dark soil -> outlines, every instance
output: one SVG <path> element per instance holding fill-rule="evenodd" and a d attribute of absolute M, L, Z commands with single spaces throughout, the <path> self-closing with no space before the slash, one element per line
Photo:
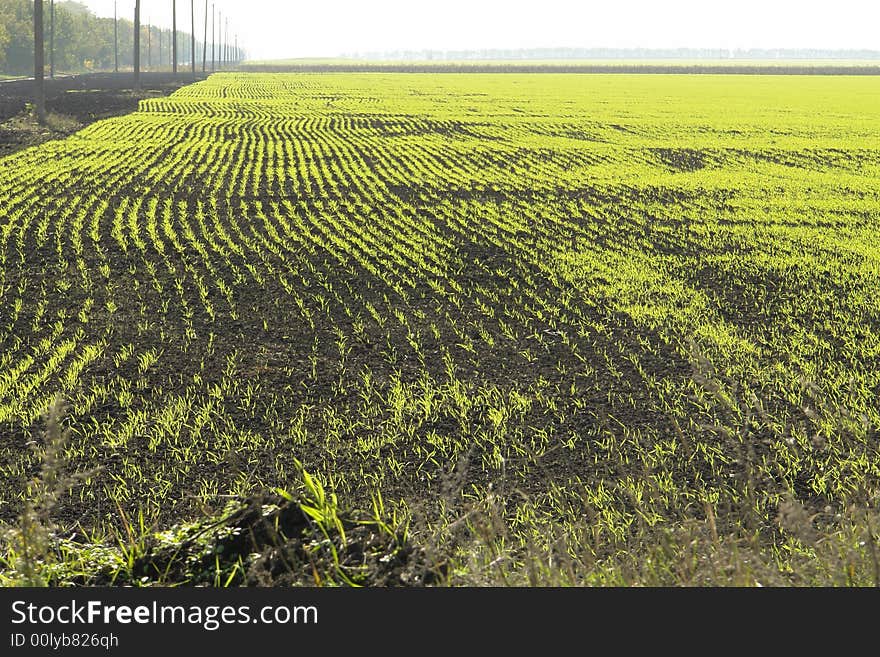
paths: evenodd
<path fill-rule="evenodd" d="M 49 117 L 48 125 L 40 126 L 33 118 L 31 110 L 35 83 L 31 80 L 16 80 L 0 82 L 0 157 L 54 139 L 63 138 L 97 121 L 137 111 L 139 101 L 146 98 L 166 96 L 194 81 L 191 75 L 175 75 L 167 73 L 142 73 L 142 91 L 133 93 L 133 79 L 130 73 L 115 74 L 105 73 L 61 77 L 45 80 L 46 106 Z M 197 75 L 196 80 L 206 79 L 204 75 Z"/>

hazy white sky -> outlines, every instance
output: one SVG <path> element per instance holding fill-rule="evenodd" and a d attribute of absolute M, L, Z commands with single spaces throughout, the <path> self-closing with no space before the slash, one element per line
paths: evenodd
<path fill-rule="evenodd" d="M 880 49 L 880 0 L 424 0 L 326 0 L 322 2 L 279 0 L 213 0 L 218 10 L 229 16 L 231 29 L 237 31 L 251 58 L 320 57 L 356 52 L 401 50 L 560 47 L 648 47 L 767 48 L 857 48 Z M 142 0 L 143 20 L 170 26 L 172 0 Z M 113 16 L 113 0 L 83 0 L 100 15 Z M 190 25 L 190 0 L 177 0 L 179 25 Z M 120 15 L 133 16 L 134 0 L 118 0 Z M 195 0 L 197 25 L 203 20 L 205 0 Z"/>

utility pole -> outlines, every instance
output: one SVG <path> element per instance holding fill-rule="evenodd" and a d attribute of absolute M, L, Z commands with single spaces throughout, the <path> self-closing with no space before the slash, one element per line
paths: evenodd
<path fill-rule="evenodd" d="M 114 70 L 117 74 L 119 71 L 118 44 L 118 25 L 117 4 L 117 0 L 114 0 Z"/>
<path fill-rule="evenodd" d="M 140 70 L 140 0 L 135 0 L 134 36 L 134 87 L 135 91 L 140 91 L 141 87 Z"/>
<path fill-rule="evenodd" d="M 217 29 L 217 38 L 220 39 L 220 45 L 217 50 L 217 65 L 222 72 L 223 68 L 223 11 L 219 12 L 220 16 L 220 25 Z"/>
<path fill-rule="evenodd" d="M 212 72 L 216 72 L 216 21 L 217 17 L 216 13 L 216 8 L 214 3 L 212 3 L 212 43 L 211 41 L 212 49 Z"/>
<path fill-rule="evenodd" d="M 158 69 L 161 70 L 162 66 L 162 30 L 160 26 L 157 31 L 158 37 Z"/>
<path fill-rule="evenodd" d="M 219 23 L 218 36 L 219 40 L 218 53 L 218 58 L 219 62 L 218 66 L 222 71 L 223 65 L 223 18 L 222 11 L 219 12 Z"/>
<path fill-rule="evenodd" d="M 205 0 L 204 25 L 203 51 L 202 72 L 204 75 L 206 72 L 207 43 L 208 10 L 208 0 Z"/>
<path fill-rule="evenodd" d="M 227 16 L 225 24 L 224 45 L 224 59 L 228 67 L 229 61 L 229 19 Z"/>
<path fill-rule="evenodd" d="M 173 15 L 172 26 L 172 72 L 177 75 L 178 69 L 177 33 L 176 8 L 176 0 L 172 0 Z"/>
<path fill-rule="evenodd" d="M 50 77 L 54 79 L 55 75 L 55 51 L 54 46 L 55 24 L 55 0 L 51 0 L 50 5 Z"/>
<path fill-rule="evenodd" d="M 151 42 L 152 28 L 149 17 L 148 19 L 147 30 L 148 51 L 147 66 L 147 70 L 152 70 L 151 53 Z"/>
<path fill-rule="evenodd" d="M 191 53 L 190 57 L 191 61 L 191 73 L 194 78 L 196 74 L 196 52 L 195 29 L 194 0 L 191 0 Z"/>
<path fill-rule="evenodd" d="M 40 123 L 45 123 L 46 116 L 44 74 L 45 60 L 44 49 L 43 4 L 42 0 L 35 0 L 34 5 L 34 101 L 37 118 Z"/>
<path fill-rule="evenodd" d="M 237 65 L 240 60 L 239 56 L 238 45 L 238 36 L 236 33 L 235 38 L 235 44 L 234 57 L 236 65 Z"/>

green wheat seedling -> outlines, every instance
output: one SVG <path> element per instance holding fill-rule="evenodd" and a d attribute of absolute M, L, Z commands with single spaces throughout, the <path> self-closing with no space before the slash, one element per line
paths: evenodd
<path fill-rule="evenodd" d="M 0 519 L 21 539 L 21 517 L 30 516 L 28 549 L 12 541 L 2 577 L 29 576 L 48 583 L 180 584 L 327 583 L 423 582 L 499 584 L 869 585 L 876 582 L 880 331 L 877 215 L 880 201 L 880 93 L 869 76 L 332 75 L 220 73 L 165 98 L 144 99 L 135 113 L 94 124 L 73 136 L 0 159 Z M 206 541 L 184 545 L 191 529 L 221 521 L 230 500 L 250 500 L 270 489 L 287 490 L 307 507 L 308 546 L 261 546 L 259 557 L 209 555 Z M 47 449 L 27 446 L 45 431 L 43 415 L 60 391 L 70 405 L 57 455 L 58 482 L 81 470 L 96 473 L 55 500 L 55 516 L 34 501 Z M 426 554 L 446 568 L 440 580 L 410 570 Z M 75 519 L 75 527 L 54 527 L 52 517 Z"/>

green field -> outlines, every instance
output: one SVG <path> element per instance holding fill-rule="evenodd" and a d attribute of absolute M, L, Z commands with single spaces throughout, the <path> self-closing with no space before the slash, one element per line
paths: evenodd
<path fill-rule="evenodd" d="M 396 584 L 871 584 L 880 580 L 877 552 L 880 492 L 880 81 L 875 77 L 330 74 L 224 74 L 141 104 L 140 111 L 0 160 L 0 516 L 10 527 L 0 581 L 253 584 L 272 569 L 273 582 Z M 302 523 L 271 535 L 287 547 L 233 550 L 203 525 L 242 498 L 270 502 L 305 510 Z"/>

